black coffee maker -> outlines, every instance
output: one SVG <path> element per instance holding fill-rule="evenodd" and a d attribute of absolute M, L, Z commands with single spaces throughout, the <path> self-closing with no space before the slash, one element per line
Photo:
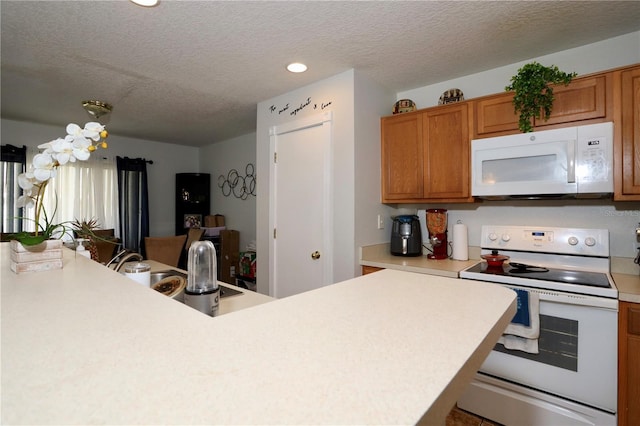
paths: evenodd
<path fill-rule="evenodd" d="M 392 255 L 403 256 L 418 256 L 422 255 L 422 240 L 420 223 L 417 215 L 401 215 L 395 217 L 393 220 L 390 247 L 390 251 Z"/>

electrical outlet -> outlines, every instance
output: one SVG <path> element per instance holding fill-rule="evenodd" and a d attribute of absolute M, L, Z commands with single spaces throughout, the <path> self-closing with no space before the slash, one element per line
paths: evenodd
<path fill-rule="evenodd" d="M 382 215 L 378 215 L 377 218 L 377 229 L 384 229 L 384 219 Z"/>

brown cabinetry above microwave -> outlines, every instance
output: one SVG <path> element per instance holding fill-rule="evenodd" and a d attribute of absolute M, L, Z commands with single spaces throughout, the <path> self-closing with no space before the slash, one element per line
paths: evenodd
<path fill-rule="evenodd" d="M 614 82 L 615 127 L 614 148 L 614 201 L 629 201 L 640 200 L 640 65 L 613 72 Z"/>
<path fill-rule="evenodd" d="M 473 202 L 470 193 L 470 176 L 469 153 L 470 141 L 468 104 L 464 102 L 381 118 L 382 192 L 382 203 L 442 202 Z"/>
<path fill-rule="evenodd" d="M 544 119 L 534 120 L 534 130 L 543 130 L 547 128 L 560 127 L 569 123 L 582 124 L 587 124 L 612 120 L 612 83 L 610 73 L 605 73 L 574 79 L 568 86 L 560 85 L 554 86 L 554 102 L 551 116 L 546 122 Z M 518 116 L 514 111 L 512 91 L 481 98 L 472 101 L 476 126 L 474 127 L 473 138 L 475 139 L 519 133 L 518 124 Z"/>

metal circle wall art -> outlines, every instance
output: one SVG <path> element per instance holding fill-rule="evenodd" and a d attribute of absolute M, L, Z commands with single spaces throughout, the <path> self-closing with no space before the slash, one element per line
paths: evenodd
<path fill-rule="evenodd" d="M 245 169 L 245 176 L 241 176 L 236 169 L 232 169 L 228 172 L 226 178 L 223 174 L 218 177 L 218 187 L 220 187 L 224 196 L 228 196 L 232 194 L 237 198 L 245 200 L 251 195 L 256 196 L 256 179 L 254 165 L 250 162 Z"/>

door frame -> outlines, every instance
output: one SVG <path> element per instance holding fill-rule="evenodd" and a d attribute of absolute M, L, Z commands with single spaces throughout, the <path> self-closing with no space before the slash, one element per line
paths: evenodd
<path fill-rule="evenodd" d="M 271 189 L 269 199 L 269 228 L 270 232 L 269 251 L 269 294 L 277 298 L 276 267 L 276 256 L 274 232 L 277 225 L 276 201 L 278 196 L 276 182 L 277 177 L 276 168 L 276 145 L 278 135 L 299 131 L 309 127 L 322 126 L 323 134 L 324 154 L 324 164 L 322 188 L 323 204 L 323 228 L 322 255 L 324 259 L 323 266 L 323 285 L 333 284 L 333 173 L 332 112 L 328 111 L 289 122 L 269 127 L 269 153 L 270 159 L 269 172 L 270 180 L 269 185 Z"/>

